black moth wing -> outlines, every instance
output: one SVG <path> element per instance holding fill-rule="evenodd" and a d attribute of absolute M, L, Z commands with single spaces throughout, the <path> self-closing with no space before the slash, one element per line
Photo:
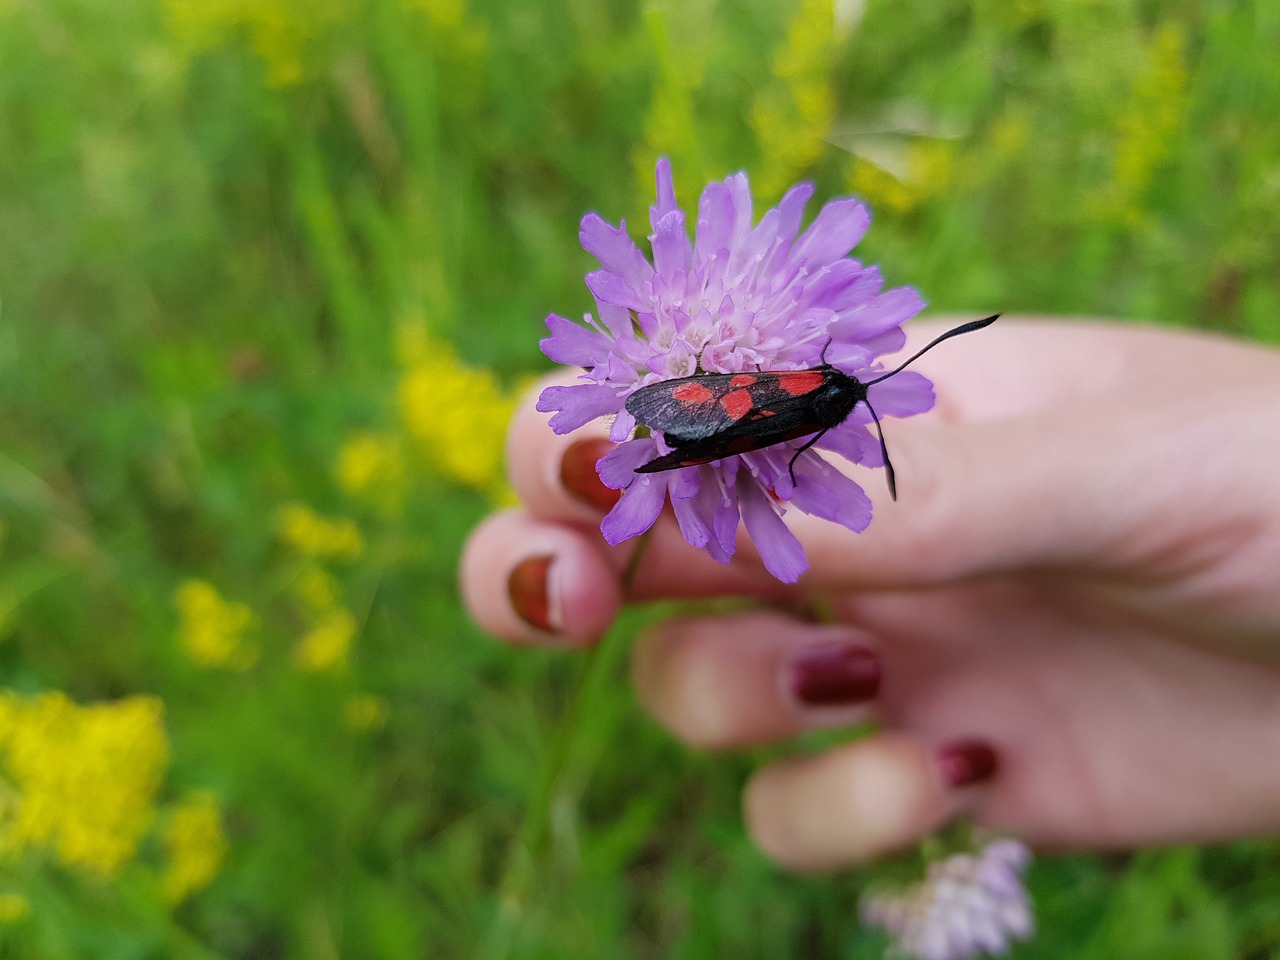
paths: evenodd
<path fill-rule="evenodd" d="M 789 435 L 759 446 L 767 445 L 801 434 L 789 433 L 812 420 L 814 399 L 831 380 L 842 376 L 830 366 L 809 369 L 728 374 L 706 374 L 660 382 L 640 388 L 626 399 L 625 406 L 638 422 L 663 433 L 668 445 L 677 446 L 715 438 L 726 438 L 746 434 L 756 436 L 788 431 Z"/>
<path fill-rule="evenodd" d="M 626 398 L 625 408 L 640 423 L 652 429 L 663 432 L 669 444 L 694 441 L 719 433 L 735 421 L 720 401 L 733 389 L 730 384 L 735 374 L 703 374 L 695 376 L 657 382 L 640 388 Z M 707 392 L 706 402 L 694 402 L 678 397 L 682 387 L 703 387 Z"/>

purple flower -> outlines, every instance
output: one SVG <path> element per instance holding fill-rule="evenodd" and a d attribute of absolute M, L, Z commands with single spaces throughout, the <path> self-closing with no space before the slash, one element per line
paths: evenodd
<path fill-rule="evenodd" d="M 1007 953 L 1011 940 L 1029 938 L 1034 926 L 1029 899 L 1020 877 L 1030 860 L 1030 852 L 1017 840 L 1001 839 L 991 842 L 977 854 L 959 854 L 931 864 L 926 880 L 898 894 L 864 895 L 859 908 L 863 923 L 883 928 L 893 940 L 890 955 L 918 960 L 967 960 L 974 957 Z"/>
<path fill-rule="evenodd" d="M 684 539 L 724 563 L 734 555 L 740 521 L 755 544 L 767 569 L 783 582 L 795 582 L 807 568 L 804 550 L 781 518 L 788 505 L 860 532 L 871 522 L 872 504 L 862 488 L 818 454 L 823 450 L 872 468 L 884 465 L 879 442 L 867 427 L 872 418 L 865 403 L 794 461 L 794 484 L 789 464 L 805 437 L 709 463 L 638 475 L 636 468 L 671 450 L 660 432 L 633 438 L 637 421 L 623 406 L 628 395 L 650 383 L 698 374 L 790 370 L 817 367 L 825 360 L 863 383 L 884 372 L 877 358 L 904 346 L 902 323 L 923 309 L 922 297 L 912 288 L 883 289 L 878 269 L 845 256 L 861 238 L 871 221 L 866 207 L 850 197 L 828 202 L 806 230 L 799 232 L 804 208 L 814 189 L 808 183 L 795 186 L 755 224 L 747 178 L 742 172 L 707 186 L 699 199 L 694 240 L 689 239 L 684 212 L 677 206 L 668 160 L 657 163 L 657 203 L 650 209 L 652 262 L 628 236 L 623 223 L 615 228 L 591 212 L 581 220 L 580 242 L 602 265 L 585 279 L 597 305 L 597 316 L 585 315 L 585 326 L 553 314 L 545 320 L 551 334 L 540 346 L 553 361 L 586 369 L 578 384 L 546 388 L 537 402 L 557 434 L 572 431 L 599 417 L 612 417 L 611 439 L 620 444 L 597 464 L 603 483 L 625 492 L 601 525 L 606 540 L 614 545 L 648 530 L 669 500 Z M 879 415 L 906 416 L 929 410 L 933 402 L 932 384 L 909 370 L 868 388 L 868 399 Z"/>

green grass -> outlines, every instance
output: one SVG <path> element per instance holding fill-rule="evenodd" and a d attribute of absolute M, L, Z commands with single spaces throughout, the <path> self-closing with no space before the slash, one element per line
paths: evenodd
<path fill-rule="evenodd" d="M 231 848 L 215 882 L 170 913 L 155 897 L 156 837 L 118 877 L 94 880 L 36 852 L 0 865 L 0 890 L 26 894 L 31 915 L 0 927 L 0 957 L 474 957 L 499 920 L 498 884 L 582 668 L 575 657 L 506 650 L 467 622 L 454 586 L 460 542 L 491 505 L 424 457 L 414 459 L 403 504 L 387 510 L 346 495 L 332 477 L 335 456 L 354 430 L 397 431 L 395 329 L 411 319 L 511 386 L 546 366 L 536 349 L 544 314 L 588 309 L 576 220 L 588 209 L 643 230 L 654 157 L 669 153 L 686 202 L 703 181 L 744 167 L 758 184 L 812 178 L 822 199 L 860 188 L 878 212 L 861 254 L 944 310 L 1078 312 L 1195 325 L 1280 343 L 1280 9 L 1273 0 L 1234 4 L 876 2 L 847 36 L 789 30 L 800 3 L 473 2 L 452 22 L 447 4 L 194 0 L 0 0 L 0 686 L 27 693 L 58 688 L 83 703 L 145 693 L 163 698 L 172 753 L 160 803 L 206 787 L 221 799 Z M 512 955 L 530 958 L 871 958 L 882 948 L 855 920 L 859 876 L 802 879 L 773 870 L 744 838 L 737 801 L 749 760 L 693 753 L 672 742 L 636 708 L 619 655 L 607 661 L 552 804 L 551 841 L 512 939 Z M 1112 858 L 1065 858 L 1037 864 L 1031 877 L 1043 932 L 1016 957 L 1280 958 L 1280 875 L 1274 843 Z M 328 565 L 361 625 L 347 669 L 313 675 L 291 665 L 302 614 L 288 592 L 300 562 L 278 541 L 273 518 L 290 500 L 358 520 L 369 547 L 354 563 Z M 244 672 L 200 668 L 182 656 L 171 596 L 190 576 L 253 608 L 261 660 Z M 343 702 L 355 692 L 384 698 L 386 725 L 361 732 L 343 723 Z M 825 113 L 796 106 L 814 88 L 829 97 Z M 782 126 L 752 122 L 761 103 L 775 104 Z M 785 70 L 784 43 L 802 51 L 800 74 Z"/>

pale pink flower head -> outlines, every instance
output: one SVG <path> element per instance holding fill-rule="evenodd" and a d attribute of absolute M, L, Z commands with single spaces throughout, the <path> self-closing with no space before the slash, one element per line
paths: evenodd
<path fill-rule="evenodd" d="M 899 893 L 863 895 L 859 911 L 864 924 L 883 928 L 892 940 L 889 956 L 914 960 L 970 960 L 977 957 L 1005 955 L 1012 941 L 1029 938 L 1035 929 L 1030 901 L 1020 878 L 1032 856 L 1026 847 L 1014 839 L 1001 839 L 990 842 L 977 854 L 957 854 L 931 864 L 925 880 Z"/>

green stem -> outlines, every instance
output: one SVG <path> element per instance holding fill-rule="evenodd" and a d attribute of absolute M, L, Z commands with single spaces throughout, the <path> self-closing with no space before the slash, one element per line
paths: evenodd
<path fill-rule="evenodd" d="M 488 960 L 505 960 L 512 955 L 519 929 L 529 906 L 530 895 L 550 829 L 552 803 L 574 752 L 582 720 L 597 691 L 612 673 L 618 654 L 623 648 L 623 631 L 613 629 L 587 653 L 578 680 L 554 738 L 536 791 L 528 807 L 507 859 L 499 887 L 499 912 L 483 955 Z M 625 596 L 650 541 L 647 533 L 641 536 L 619 579 Z"/>

